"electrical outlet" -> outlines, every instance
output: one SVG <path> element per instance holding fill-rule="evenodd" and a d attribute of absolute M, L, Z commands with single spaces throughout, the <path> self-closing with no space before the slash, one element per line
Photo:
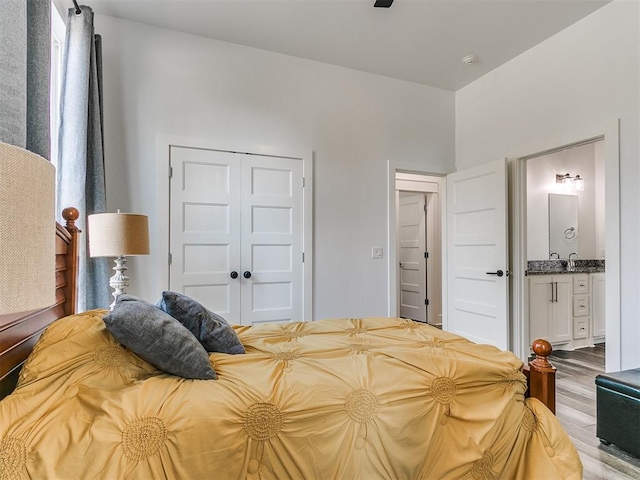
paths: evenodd
<path fill-rule="evenodd" d="M 383 248 L 381 247 L 372 247 L 372 258 L 375 259 L 379 259 L 383 258 Z"/>

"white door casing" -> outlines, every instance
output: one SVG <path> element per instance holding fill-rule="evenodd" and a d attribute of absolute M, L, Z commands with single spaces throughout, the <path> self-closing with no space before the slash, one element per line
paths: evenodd
<path fill-rule="evenodd" d="M 170 146 L 170 164 L 174 173 L 170 182 L 170 250 L 172 258 L 169 275 L 169 288 L 192 297 L 234 324 L 250 324 L 256 322 L 303 320 L 303 193 L 302 162 L 296 159 L 253 155 L 207 149 Z"/>
<path fill-rule="evenodd" d="M 426 264 L 425 197 L 424 193 L 406 193 L 401 193 L 399 201 L 399 246 L 400 268 L 399 272 L 400 292 L 400 317 L 427 322 L 426 293 Z"/>
<path fill-rule="evenodd" d="M 593 322 L 593 337 L 598 337 L 599 340 L 605 337 L 606 331 L 606 324 L 605 320 L 606 316 L 606 300 L 605 273 L 595 273 L 590 275 L 591 286 L 590 287 L 592 307 L 591 309 Z"/>
<path fill-rule="evenodd" d="M 448 175 L 447 180 L 447 318 L 446 329 L 476 342 L 494 345 L 502 349 L 509 349 L 508 302 L 509 298 L 506 158 Z M 494 274 L 501 271 L 502 277 Z"/>

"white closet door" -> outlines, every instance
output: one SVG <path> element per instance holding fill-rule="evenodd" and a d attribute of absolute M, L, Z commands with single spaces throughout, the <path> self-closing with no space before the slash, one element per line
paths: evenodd
<path fill-rule="evenodd" d="M 243 157 L 242 172 L 242 274 L 241 315 L 243 324 L 278 321 L 298 321 L 302 319 L 302 239 L 303 225 L 302 162 L 292 159 L 247 155 Z"/>
<path fill-rule="evenodd" d="M 241 160 L 238 155 L 227 152 L 171 146 L 170 160 L 173 173 L 170 191 L 170 250 L 172 258 L 170 269 L 170 289 L 192 297 L 213 311 L 221 315 L 231 323 L 239 324 L 241 320 L 240 306 L 241 276 L 240 266 L 241 244 L 240 213 L 241 183 Z M 233 280 L 230 273 L 235 270 L 239 276 Z"/>
<path fill-rule="evenodd" d="M 172 146 L 170 162 L 173 172 L 170 184 L 170 289 L 186 294 L 227 319 L 230 323 L 248 325 L 257 322 L 294 321 L 303 320 L 303 218 L 302 161 L 292 159 Z"/>

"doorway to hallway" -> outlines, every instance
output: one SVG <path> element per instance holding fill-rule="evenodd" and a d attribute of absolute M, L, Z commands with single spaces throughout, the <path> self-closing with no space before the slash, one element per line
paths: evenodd
<path fill-rule="evenodd" d="M 395 189 L 396 195 L 395 207 L 396 267 L 396 291 L 398 311 L 396 315 L 433 325 L 442 325 L 442 318 L 441 205 L 441 177 L 397 172 Z"/>

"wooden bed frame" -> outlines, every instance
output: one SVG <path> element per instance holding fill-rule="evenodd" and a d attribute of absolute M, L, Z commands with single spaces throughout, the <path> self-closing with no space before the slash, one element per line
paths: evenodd
<path fill-rule="evenodd" d="M 63 211 L 62 215 L 66 222 L 66 227 L 56 224 L 55 251 L 56 255 L 55 270 L 56 292 L 55 303 L 49 307 L 44 309 L 0 316 L 0 398 L 5 398 L 15 387 L 21 367 L 44 329 L 52 322 L 65 316 L 75 314 L 78 246 L 78 236 L 80 232 L 74 224 L 80 215 L 76 208 L 68 208 Z"/>
<path fill-rule="evenodd" d="M 0 399 L 12 392 L 16 385 L 21 367 L 44 329 L 55 320 L 75 313 L 77 272 L 78 242 L 79 229 L 74 225 L 80 214 L 76 208 L 68 208 L 63 211 L 62 215 L 66 222 L 65 228 L 57 223 L 56 234 L 56 301 L 51 307 L 40 310 L 0 316 Z M 527 378 L 528 386 L 527 395 L 539 399 L 555 414 L 555 369 L 546 358 L 552 353 L 551 345 L 545 340 L 535 340 L 531 346 L 536 358 L 523 367 L 523 372 Z"/>

